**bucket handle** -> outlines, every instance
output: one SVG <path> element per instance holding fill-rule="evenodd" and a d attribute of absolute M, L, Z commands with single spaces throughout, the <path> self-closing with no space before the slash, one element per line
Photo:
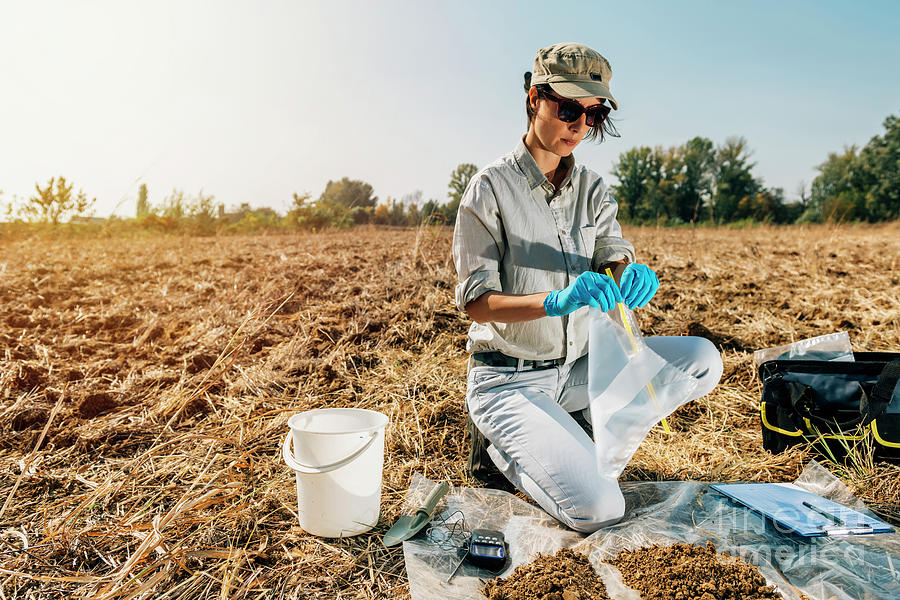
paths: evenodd
<path fill-rule="evenodd" d="M 298 462 L 293 455 L 291 444 L 293 438 L 292 431 L 288 431 L 284 441 L 282 451 L 283 459 L 290 468 L 301 473 L 308 474 L 315 474 L 326 473 L 337 469 L 353 461 L 367 450 L 376 439 L 378 432 L 371 432 L 368 440 L 364 443 L 362 447 L 352 453 L 348 456 L 335 462 L 326 465 L 314 466 L 305 465 Z"/>

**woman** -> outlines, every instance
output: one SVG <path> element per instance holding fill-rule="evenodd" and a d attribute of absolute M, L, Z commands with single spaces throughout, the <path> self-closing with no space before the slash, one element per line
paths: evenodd
<path fill-rule="evenodd" d="M 538 50 L 532 74 L 526 73 L 528 131 L 512 153 L 503 156 L 474 175 L 461 200 L 453 239 L 453 252 L 459 279 L 455 302 L 472 320 L 466 349 L 472 354 L 468 376 L 466 404 L 472 421 L 488 442 L 487 454 L 504 476 L 553 516 L 574 530 L 590 532 L 621 519 L 625 505 L 617 481 L 598 476 L 594 445 L 580 423 L 589 423 L 587 388 L 588 304 L 608 311 L 623 300 L 630 309 L 645 306 L 660 285 L 650 267 L 636 262 L 633 245 L 624 238 L 616 218 L 617 207 L 600 175 L 575 162 L 571 151 L 584 139 L 600 139 L 615 132 L 606 116 L 618 106 L 609 89 L 611 66 L 599 53 L 581 44 L 565 43 Z M 697 379 L 696 398 L 710 392 L 723 373 L 719 351 L 705 338 L 655 337 L 644 340 L 656 353 Z M 603 273 L 607 265 L 620 275 L 620 285 Z"/>

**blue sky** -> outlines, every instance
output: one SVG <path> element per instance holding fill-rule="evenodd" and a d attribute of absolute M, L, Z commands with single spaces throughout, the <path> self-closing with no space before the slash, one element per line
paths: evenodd
<path fill-rule="evenodd" d="M 576 148 L 575 157 L 607 178 L 617 155 L 637 145 L 671 146 L 701 134 L 720 144 L 729 135 L 744 135 L 754 151 L 755 174 L 794 197 L 799 183 L 815 177 L 815 166 L 847 144 L 865 145 L 889 114 L 900 114 L 900 3 L 778 2 L 510 2 L 502 1 L 254 2 L 84 1 L 76 2 L 2 2 L 0 10 L 0 202 L 30 196 L 36 183 L 61 174 L 97 200 L 96 214 L 133 215 L 138 185 L 146 182 L 155 204 L 176 188 L 192 196 L 201 190 L 229 206 L 245 203 L 285 210 L 294 192 L 320 194 L 328 180 L 345 176 L 370 182 L 381 200 L 422 190 L 424 197 L 445 201 L 450 173 L 461 161 L 484 165 L 513 148 L 525 128 L 523 78 L 538 48 L 562 41 L 580 41 L 600 51 L 611 62 L 620 138 Z"/>

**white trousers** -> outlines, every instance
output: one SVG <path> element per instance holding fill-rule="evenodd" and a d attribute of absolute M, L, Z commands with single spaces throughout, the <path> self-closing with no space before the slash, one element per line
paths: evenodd
<path fill-rule="evenodd" d="M 468 372 L 466 405 L 474 424 L 490 443 L 488 453 L 499 470 L 517 488 L 535 501 L 552 516 L 574 530 L 589 533 L 620 520 L 625 511 L 624 500 L 617 481 L 599 476 L 593 441 L 570 414 L 581 412 L 590 423 L 588 392 L 588 359 L 586 355 L 573 363 L 554 368 L 536 370 L 513 367 L 474 366 Z M 723 367 L 720 354 L 713 344 L 703 337 L 644 337 L 648 347 L 672 364 L 698 380 L 692 400 L 711 392 L 721 377 Z"/>

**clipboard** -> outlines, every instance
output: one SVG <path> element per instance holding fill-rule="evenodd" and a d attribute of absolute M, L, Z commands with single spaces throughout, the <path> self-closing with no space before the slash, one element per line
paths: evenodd
<path fill-rule="evenodd" d="M 862 535 L 894 532 L 893 528 L 881 520 L 861 513 L 853 509 L 804 490 L 795 484 L 787 483 L 743 483 L 739 484 L 710 484 L 711 489 L 772 520 L 786 532 L 791 532 L 804 537 L 854 535 Z"/>

